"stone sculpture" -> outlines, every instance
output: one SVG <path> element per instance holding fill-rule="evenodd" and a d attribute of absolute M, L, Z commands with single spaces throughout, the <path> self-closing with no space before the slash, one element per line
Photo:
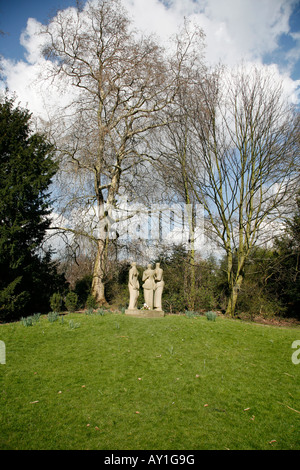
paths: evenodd
<path fill-rule="evenodd" d="M 143 279 L 144 285 L 143 283 L 144 295 L 144 299 L 147 306 L 151 311 L 153 308 L 153 299 L 155 287 L 155 283 L 154 278 L 155 270 L 153 270 L 150 264 L 148 264 L 147 269 L 144 271 L 142 281 Z"/>
<path fill-rule="evenodd" d="M 138 278 L 139 274 L 135 262 L 132 262 L 129 272 L 129 276 L 128 285 L 130 296 L 128 309 L 125 310 L 125 314 L 128 315 L 138 317 L 164 317 L 165 314 L 162 309 L 162 294 L 164 286 L 163 272 L 158 262 L 154 270 L 150 264 L 148 264 L 147 268 L 144 272 L 142 277 L 145 303 L 142 309 L 137 309 L 137 302 L 139 295 L 139 283 Z"/>
<path fill-rule="evenodd" d="M 160 267 L 160 263 L 156 263 L 156 266 L 154 276 L 155 285 L 154 296 L 154 309 L 160 311 L 162 311 L 162 294 L 164 286 L 163 273 L 162 267 L 161 269 Z"/>
<path fill-rule="evenodd" d="M 138 276 L 139 274 L 136 266 L 136 262 L 132 262 L 131 267 L 129 271 L 129 278 L 128 285 L 130 297 L 129 305 L 128 310 L 133 310 L 137 309 L 137 302 L 139 295 L 139 285 Z"/>

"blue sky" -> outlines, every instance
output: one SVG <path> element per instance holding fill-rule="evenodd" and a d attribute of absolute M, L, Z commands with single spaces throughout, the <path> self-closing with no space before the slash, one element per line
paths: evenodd
<path fill-rule="evenodd" d="M 0 54 L 7 58 L 18 60 L 23 59 L 25 50 L 20 44 L 20 37 L 21 33 L 26 27 L 28 18 L 32 17 L 44 24 L 54 13 L 58 9 L 63 9 L 69 6 L 75 6 L 77 0 L 0 0 L 0 28 L 5 34 L 0 37 Z M 295 1 L 292 10 L 289 20 L 289 32 L 281 34 L 278 38 L 278 48 L 270 52 L 263 55 L 263 60 L 267 63 L 275 62 L 283 64 L 287 62 L 287 57 L 290 50 L 297 46 L 295 41 L 292 35 L 300 35 L 300 1 Z M 292 78 L 296 80 L 300 79 L 300 58 L 297 59 L 291 72 Z M 260 16 L 260 6 L 264 0 L 252 0 L 252 2 L 257 4 L 257 15 Z M 199 3 L 200 6 L 209 3 L 205 0 L 195 0 L 195 4 Z M 177 2 L 172 1 L 165 2 L 161 1 L 161 3 L 169 4 L 170 8 Z M 225 6 L 227 2 L 229 9 L 232 2 L 228 0 L 222 0 Z M 238 2 L 245 3 L 245 0 L 237 0 Z M 180 0 L 182 5 L 186 3 L 184 0 Z M 142 0 L 146 4 L 150 0 Z M 133 4 L 142 2 L 128 2 Z M 282 4 L 287 3 L 283 0 Z M 299 41 L 298 46 L 300 48 Z"/>
<path fill-rule="evenodd" d="M 287 62 L 287 56 L 289 55 L 289 51 L 295 47 L 300 49 L 299 38 L 298 41 L 298 45 L 291 35 L 300 35 L 300 0 L 295 6 L 289 20 L 289 25 L 290 29 L 289 34 L 282 34 L 279 38 L 278 49 L 274 51 L 270 55 L 266 54 L 264 58 L 265 62 L 269 63 L 273 61 L 278 62 L 284 64 Z M 291 77 L 295 80 L 300 80 L 300 59 L 298 58 L 291 72 Z"/>
<path fill-rule="evenodd" d="M 278 74 L 286 79 L 286 86 L 294 95 L 294 100 L 300 102 L 300 0 L 121 0 L 138 28 L 158 35 L 164 40 L 178 31 L 178 26 L 184 17 L 190 18 L 202 27 L 206 35 L 206 58 L 209 63 L 221 62 L 230 67 L 244 61 L 268 65 L 273 64 Z M 55 14 L 56 9 L 63 9 L 76 4 L 76 0 L 0 0 L 0 28 L 5 34 L 0 36 L 0 65 L 4 79 L 10 90 L 15 92 L 20 99 L 32 105 L 32 109 L 37 106 L 37 93 L 32 88 L 29 92 L 39 58 L 38 48 L 39 44 L 36 34 L 40 23 L 44 23 Z"/>
<path fill-rule="evenodd" d="M 69 6 L 73 6 L 77 2 L 70 0 L 0 0 L 0 30 L 5 33 L 4 36 L 0 37 L 0 55 L 14 59 L 24 59 L 24 49 L 20 44 L 20 37 L 21 33 L 26 27 L 28 18 L 33 17 L 42 23 L 47 22 L 48 18 L 52 16 L 57 9 L 63 9 Z"/>

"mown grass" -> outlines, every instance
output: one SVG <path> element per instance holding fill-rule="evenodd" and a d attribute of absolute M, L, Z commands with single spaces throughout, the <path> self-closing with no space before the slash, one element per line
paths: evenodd
<path fill-rule="evenodd" d="M 124 315 L 107 313 L 103 316 L 98 315 L 70 314 L 51 324 L 45 316 L 32 326 L 26 327 L 21 322 L 0 326 L 0 339 L 6 344 L 6 364 L 0 366 L 0 449 L 89 449 L 140 450 L 256 449 L 300 449 L 300 403 L 299 384 L 300 366 L 292 363 L 292 343 L 300 337 L 300 330 L 263 326 L 220 317 L 213 323 L 204 317 L 167 316 L 163 318 L 132 318 Z"/>

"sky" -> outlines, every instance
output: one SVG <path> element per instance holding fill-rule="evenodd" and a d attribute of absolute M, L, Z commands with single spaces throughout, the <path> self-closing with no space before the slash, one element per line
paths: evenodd
<path fill-rule="evenodd" d="M 190 19 L 202 27 L 206 36 L 206 59 L 208 64 L 215 64 L 221 62 L 231 68 L 244 61 L 272 69 L 282 79 L 292 102 L 300 105 L 300 0 L 123 0 L 124 5 L 133 19 L 136 27 L 149 33 L 155 33 L 163 41 L 178 31 L 178 27 L 185 17 Z M 36 80 L 41 57 L 39 48 L 40 42 L 36 34 L 41 24 L 45 24 L 55 13 L 57 9 L 64 9 L 75 6 L 77 0 L 0 0 L 0 29 L 4 34 L 0 34 L 0 67 L 4 81 L 0 87 L 8 86 L 9 90 L 15 93 L 21 103 L 25 105 L 34 113 L 43 113 L 43 104 Z"/>

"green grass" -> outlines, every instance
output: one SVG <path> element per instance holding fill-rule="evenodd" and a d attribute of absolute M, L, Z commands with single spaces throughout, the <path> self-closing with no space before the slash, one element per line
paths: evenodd
<path fill-rule="evenodd" d="M 292 343 L 300 338 L 300 329 L 271 327 L 218 317 L 213 323 L 205 317 L 189 318 L 182 316 L 169 316 L 154 319 L 132 318 L 124 315 L 108 313 L 104 315 L 70 314 L 52 323 L 45 316 L 32 326 L 26 326 L 21 322 L 0 326 L 0 339 L 6 344 L 6 364 L 0 364 L 0 449 L 101 449 L 128 450 L 269 449 L 300 449 L 300 401 L 299 386 L 300 366 L 292 363 Z"/>

